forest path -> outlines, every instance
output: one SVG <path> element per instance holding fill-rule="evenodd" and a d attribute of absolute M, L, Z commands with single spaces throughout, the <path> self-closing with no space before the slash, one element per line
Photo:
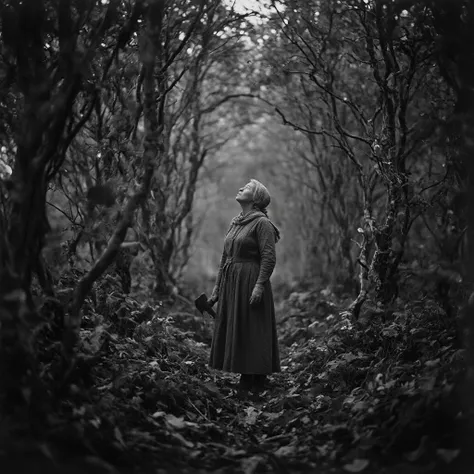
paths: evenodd
<path fill-rule="evenodd" d="M 235 409 L 229 421 L 224 421 L 228 414 L 223 414 L 223 423 L 234 439 L 234 445 L 228 448 L 222 459 L 227 456 L 232 466 L 224 466 L 211 471 L 194 471 L 220 473 L 237 472 L 244 474 L 265 473 L 298 473 L 339 474 L 351 472 L 357 472 L 385 474 L 420 474 L 436 472 L 432 465 L 415 465 L 411 463 L 398 461 L 387 466 L 360 451 L 349 453 L 346 459 L 336 459 L 345 442 L 346 426 L 341 422 L 338 410 L 341 400 L 336 399 L 334 404 L 327 404 L 327 400 L 317 392 L 317 386 L 307 390 L 301 388 L 301 378 L 309 378 L 304 370 L 292 370 L 293 357 L 288 348 L 283 348 L 282 372 L 271 375 L 268 389 L 260 395 L 239 396 L 235 390 L 238 380 L 238 375 L 220 373 L 215 375 L 215 380 L 221 391 L 229 399 L 233 401 Z"/>
<path fill-rule="evenodd" d="M 372 474 L 440 474 L 446 472 L 471 472 L 431 457 L 423 436 L 418 448 L 405 452 L 403 456 L 392 457 L 382 454 L 384 440 L 374 439 L 370 434 L 370 427 L 358 426 L 357 417 L 359 409 L 352 413 L 349 406 L 360 403 L 357 393 L 354 398 L 348 390 L 350 382 L 342 378 L 339 385 L 325 384 L 318 379 L 317 364 L 312 365 L 311 355 L 315 348 L 327 347 L 327 342 L 331 338 L 330 327 L 323 318 L 318 324 L 316 331 L 308 336 L 304 336 L 289 344 L 283 328 L 279 325 L 280 349 L 282 372 L 270 375 L 268 389 L 259 396 L 238 397 L 235 389 L 239 376 L 212 370 L 212 383 L 226 399 L 232 402 L 231 409 L 220 411 L 219 422 L 229 433 L 233 444 L 221 454 L 221 461 L 227 459 L 230 464 L 206 471 L 218 473 L 237 472 L 244 474 L 252 474 L 261 472 L 339 474 L 350 472 Z M 357 362 L 357 351 L 349 349 L 339 357 L 350 366 L 353 358 Z M 290 334 L 302 334 L 306 332 L 297 322 Z M 287 307 L 277 305 L 277 319 L 281 320 Z M 329 305 L 330 310 L 335 313 L 344 308 Z M 371 400 L 362 402 L 369 409 Z M 329 365 L 337 363 L 336 359 L 329 359 Z M 361 345 L 362 352 L 368 350 Z M 323 365 L 320 372 L 327 370 Z M 382 425 L 387 420 L 379 420 Z M 307 323 L 300 321 L 304 327 Z"/>
<path fill-rule="evenodd" d="M 54 422 L 55 426 L 41 443 L 22 440 L 7 454 L 0 442 L 0 473 L 48 474 L 71 473 L 77 474 L 210 473 L 220 474 L 297 473 L 340 474 L 350 472 L 369 474 L 440 474 L 445 472 L 468 473 L 450 464 L 444 464 L 421 443 L 417 449 L 420 435 L 403 425 L 397 437 L 414 436 L 401 456 L 389 458 L 380 454 L 385 442 L 394 438 L 384 407 L 406 395 L 403 391 L 395 397 L 387 390 L 385 395 L 376 389 L 367 389 L 368 379 L 383 370 L 383 360 L 355 333 L 339 329 L 337 334 L 323 322 L 309 337 L 301 337 L 291 345 L 293 334 L 307 327 L 307 322 L 294 320 L 290 323 L 288 344 L 288 329 L 280 327 L 282 372 L 270 376 L 270 387 L 258 397 L 239 398 L 236 389 L 238 375 L 208 369 L 209 344 L 195 341 L 199 331 L 208 338 L 212 322 L 186 313 L 189 319 L 180 323 L 158 308 L 152 320 L 138 326 L 129 333 L 111 333 L 106 326 L 96 325 L 82 331 L 83 341 L 98 346 L 105 335 L 107 346 L 87 385 L 78 386 L 65 404 L 67 411 Z M 452 336 L 443 329 L 435 338 L 448 347 Z M 453 455 L 457 449 L 444 445 L 444 456 Z M 377 408 L 367 424 L 367 414 L 372 407 Z M 341 345 L 340 337 L 346 337 L 351 346 Z M 430 382 L 431 372 L 424 373 L 422 380 Z M 425 353 L 428 361 L 437 354 L 433 348 L 433 354 Z M 400 365 L 401 374 L 412 366 Z M 383 439 L 373 436 L 375 431 L 384 435 Z M 439 370 L 431 364 L 428 371 Z"/>
<path fill-rule="evenodd" d="M 386 460 L 376 459 L 360 450 L 351 451 L 345 446 L 347 429 L 337 407 L 341 400 L 321 411 L 323 404 L 314 392 L 300 389 L 299 379 L 305 376 L 303 371 L 292 372 L 289 368 L 293 359 L 289 354 L 282 359 L 282 372 L 272 375 L 268 389 L 260 395 L 239 396 L 236 389 L 238 374 L 214 373 L 214 382 L 227 401 L 231 402 L 232 409 L 220 412 L 219 425 L 228 435 L 227 441 L 207 442 L 206 468 L 188 467 L 174 467 L 159 468 L 153 463 L 156 470 L 150 471 L 159 474 L 177 473 L 202 474 L 211 472 L 216 474 L 239 473 L 243 474 L 274 473 L 287 474 L 294 473 L 341 474 L 362 472 L 368 474 L 439 474 L 446 472 L 431 463 L 415 464 L 411 462 L 395 459 L 386 464 Z M 346 456 L 339 460 L 339 450 L 344 450 Z M 136 472 L 143 472 L 141 467 Z"/>

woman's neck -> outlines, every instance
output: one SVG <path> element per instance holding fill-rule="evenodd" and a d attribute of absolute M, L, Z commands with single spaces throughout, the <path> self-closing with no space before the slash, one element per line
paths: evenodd
<path fill-rule="evenodd" d="M 247 214 L 251 211 L 252 211 L 253 207 L 253 203 L 241 203 L 242 211 L 242 215 L 246 215 Z"/>

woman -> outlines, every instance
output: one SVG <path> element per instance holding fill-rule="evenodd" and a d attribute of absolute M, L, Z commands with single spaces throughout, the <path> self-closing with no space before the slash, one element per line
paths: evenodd
<path fill-rule="evenodd" d="M 215 286 L 208 303 L 212 305 L 219 301 L 209 364 L 212 368 L 241 374 L 239 388 L 245 391 L 250 390 L 257 392 L 263 391 L 267 374 L 280 371 L 280 364 L 276 328 L 274 304 L 271 285 L 269 280 L 275 266 L 275 244 L 279 238 L 279 231 L 268 218 L 266 209 L 270 202 L 269 191 L 258 181 L 253 179 L 238 191 L 236 198 L 242 208 L 242 212 L 233 219 L 225 238 L 224 249 Z"/>

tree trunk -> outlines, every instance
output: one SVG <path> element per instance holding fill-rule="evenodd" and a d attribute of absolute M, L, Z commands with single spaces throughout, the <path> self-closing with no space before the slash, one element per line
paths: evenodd
<path fill-rule="evenodd" d="M 166 239 L 159 239 L 158 244 L 154 250 L 155 258 L 154 265 L 155 263 L 155 271 L 156 277 L 155 281 L 154 292 L 158 298 L 165 298 L 171 294 L 174 282 L 170 272 L 171 261 L 174 250 L 174 244 L 172 236 L 171 236 Z"/>
<path fill-rule="evenodd" d="M 0 358 L 2 366 L 0 370 L 0 386 L 6 403 L 11 402 L 10 410 L 17 406 L 28 406 L 30 410 L 41 411 L 46 394 L 40 382 L 33 341 L 39 322 L 31 294 L 32 274 L 40 261 L 45 235 L 49 229 L 46 213 L 47 167 L 58 158 L 57 152 L 63 135 L 66 119 L 70 112 L 79 89 L 79 77 L 72 74 L 65 78 L 55 94 L 51 94 L 51 74 L 47 69 L 41 27 L 45 17 L 45 8 L 41 1 L 29 2 L 10 7 L 10 17 L 23 26 L 23 36 L 17 32 L 5 42 L 11 48 L 17 61 L 18 87 L 23 95 L 23 110 L 20 118 L 21 136 L 18 142 L 14 168 L 9 191 L 9 207 L 6 218 L 7 226 L 0 253 L 2 257 L 0 281 Z M 29 26 L 25 32 L 25 25 Z"/>
<path fill-rule="evenodd" d="M 370 230 L 366 230 L 363 235 L 363 239 L 360 248 L 361 248 L 358 260 L 360 266 L 359 275 L 359 279 L 360 285 L 359 292 L 356 298 L 349 307 L 349 311 L 351 312 L 353 317 L 357 320 L 359 317 L 361 309 L 367 298 L 370 286 L 369 277 L 369 257 L 372 239 L 370 235 Z"/>
<path fill-rule="evenodd" d="M 355 271 L 354 264 L 351 253 L 351 248 L 353 243 L 350 235 L 347 228 L 343 228 L 345 229 L 341 229 L 340 240 L 339 239 L 340 244 L 341 254 L 345 265 L 344 271 L 345 277 L 343 281 L 344 291 L 348 291 L 352 293 L 357 292 L 357 287 L 355 277 Z"/>
<path fill-rule="evenodd" d="M 146 14 L 145 34 L 141 37 L 142 47 L 139 55 L 143 65 L 144 79 L 144 115 L 145 127 L 144 150 L 142 160 L 143 173 L 140 186 L 133 196 L 129 199 L 123 211 L 122 216 L 105 250 L 88 273 L 81 279 L 75 292 L 74 298 L 67 321 L 64 342 L 66 358 L 71 360 L 81 324 L 81 308 L 94 283 L 114 261 L 119 253 L 129 227 L 132 225 L 135 212 L 141 205 L 146 198 L 150 190 L 155 168 L 155 163 L 159 163 L 162 158 L 163 150 L 161 143 L 161 131 L 158 125 L 157 96 L 155 86 L 155 78 L 156 58 L 160 49 L 163 12 L 166 3 L 162 0 L 155 0 L 149 2 Z"/>

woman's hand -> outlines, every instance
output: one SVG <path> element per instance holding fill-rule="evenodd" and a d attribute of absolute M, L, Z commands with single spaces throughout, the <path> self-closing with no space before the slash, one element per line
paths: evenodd
<path fill-rule="evenodd" d="M 208 297 L 207 303 L 212 307 L 218 300 L 218 291 L 217 287 L 214 287 L 214 288 L 210 297 L 209 299 Z"/>
<path fill-rule="evenodd" d="M 209 299 L 208 297 L 207 303 L 210 307 L 214 306 L 214 305 L 218 300 L 217 296 L 213 297 L 212 295 Z"/>
<path fill-rule="evenodd" d="M 255 285 L 254 290 L 253 288 L 252 294 L 250 300 L 250 305 L 254 305 L 259 304 L 262 300 L 263 294 L 263 290 L 264 290 L 262 285 Z"/>

